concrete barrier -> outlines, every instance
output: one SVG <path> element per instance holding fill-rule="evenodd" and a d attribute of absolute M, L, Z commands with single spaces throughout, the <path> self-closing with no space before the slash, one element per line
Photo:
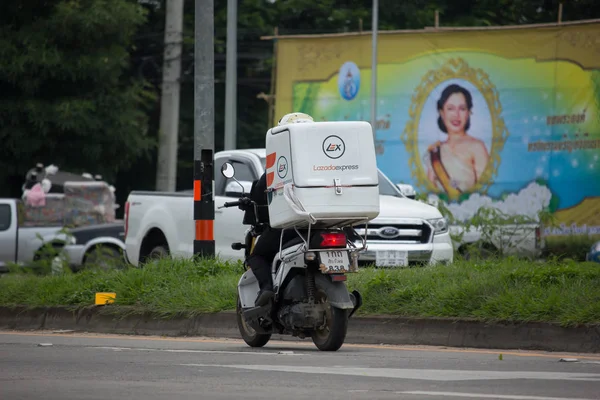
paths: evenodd
<path fill-rule="evenodd" d="M 378 316 L 354 317 L 350 319 L 346 343 L 408 345 L 425 345 L 457 347 L 536 350 L 587 353 L 600 353 L 600 325 L 584 325 L 573 327 L 562 327 L 558 324 L 544 323 L 521 323 L 499 322 L 489 323 L 471 320 L 435 318 L 410 318 L 391 316 Z M 72 330 L 82 332 L 175 336 L 198 336 L 228 338 L 240 338 L 234 312 L 226 312 L 200 315 L 192 318 L 175 317 L 168 319 L 159 319 L 147 314 L 140 314 L 126 307 L 119 307 L 119 314 L 115 314 L 116 306 L 96 306 L 74 311 L 66 307 L 53 307 L 29 309 L 22 307 L 0 307 L 0 329 L 29 330 Z M 300 340 L 289 336 L 272 335 L 277 340 Z"/>

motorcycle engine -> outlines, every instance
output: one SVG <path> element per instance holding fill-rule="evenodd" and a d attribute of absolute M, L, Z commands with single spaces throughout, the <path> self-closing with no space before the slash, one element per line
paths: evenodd
<path fill-rule="evenodd" d="M 317 329 L 325 325 L 325 308 L 324 304 L 314 304 L 297 302 L 288 305 L 284 305 L 278 312 L 278 317 L 280 321 L 286 328 L 291 330 L 306 329 Z"/>

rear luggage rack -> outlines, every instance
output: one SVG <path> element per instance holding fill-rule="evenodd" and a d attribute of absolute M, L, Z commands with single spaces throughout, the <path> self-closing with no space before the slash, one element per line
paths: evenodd
<path fill-rule="evenodd" d="M 347 222 L 343 225 L 336 224 L 335 227 L 340 228 L 351 226 L 355 234 L 361 238 L 362 243 L 361 247 L 357 247 L 353 241 L 347 239 L 347 245 L 350 245 L 347 249 L 352 255 L 361 251 L 366 250 L 367 246 L 366 247 L 367 238 L 365 233 L 364 237 L 360 235 L 349 221 L 353 221 L 358 222 L 365 221 L 364 226 L 368 226 L 369 217 L 354 217 L 352 218 L 347 218 L 342 222 Z M 294 252 L 285 255 L 281 260 L 286 262 L 297 256 L 299 254 L 304 252 L 319 251 L 339 251 L 341 248 L 333 248 L 327 249 L 319 248 L 311 249 L 307 240 L 301 235 L 296 226 L 292 227 L 303 241 L 304 245 Z M 279 252 L 281 255 L 282 249 L 282 245 L 283 231 L 286 229 L 283 229 L 280 238 Z M 339 221 L 338 218 L 323 217 L 325 218 L 319 218 L 318 221 L 325 220 L 332 220 Z M 307 238 L 311 238 L 311 230 L 312 224 L 309 224 Z"/>

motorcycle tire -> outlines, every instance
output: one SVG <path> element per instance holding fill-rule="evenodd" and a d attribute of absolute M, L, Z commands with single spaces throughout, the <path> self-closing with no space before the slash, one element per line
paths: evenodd
<path fill-rule="evenodd" d="M 241 302 L 238 295 L 237 299 L 236 312 L 236 317 L 238 328 L 243 339 L 245 343 L 251 347 L 262 347 L 266 345 L 271 338 L 271 334 L 258 334 L 250 327 L 245 323 L 242 313 L 242 309 Z"/>
<path fill-rule="evenodd" d="M 319 350 L 324 351 L 336 351 L 342 347 L 347 333 L 348 323 L 348 311 L 334 307 L 329 304 L 329 310 L 327 314 L 327 325 L 325 329 L 321 331 L 313 331 L 311 335 L 312 341 Z"/>

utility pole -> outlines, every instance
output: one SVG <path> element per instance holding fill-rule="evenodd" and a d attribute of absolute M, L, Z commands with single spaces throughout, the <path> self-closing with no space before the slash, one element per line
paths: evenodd
<path fill-rule="evenodd" d="M 372 59 L 371 78 L 372 76 L 371 85 L 371 124 L 372 126 L 374 139 L 376 139 L 376 124 L 377 116 L 376 118 L 377 107 L 376 100 L 377 102 L 377 97 L 376 93 L 377 89 L 377 44 L 378 22 L 378 0 L 373 0 L 372 7 Z"/>
<path fill-rule="evenodd" d="M 559 3 L 558 20 L 558 24 L 560 24 L 562 23 L 563 7 L 563 2 Z"/>
<path fill-rule="evenodd" d="M 227 0 L 227 32 L 226 55 L 226 78 L 225 87 L 226 91 L 225 104 L 225 124 L 224 149 L 229 150 L 236 149 L 237 141 L 237 4 L 238 0 Z"/>
<path fill-rule="evenodd" d="M 193 244 L 193 251 L 195 256 L 208 257 L 214 257 L 215 253 L 214 228 L 214 217 L 215 213 L 213 193 L 214 181 L 214 68 L 214 0 L 195 0 L 195 38 L 194 91 L 194 179 L 193 192 L 194 204 L 193 212 L 195 223 L 195 238 Z"/>
<path fill-rule="evenodd" d="M 183 21 L 184 0 L 166 0 L 166 15 L 164 41 L 164 51 L 160 121 L 156 187 L 157 191 L 175 191 L 176 183 L 178 139 L 180 96 L 180 87 Z"/>

